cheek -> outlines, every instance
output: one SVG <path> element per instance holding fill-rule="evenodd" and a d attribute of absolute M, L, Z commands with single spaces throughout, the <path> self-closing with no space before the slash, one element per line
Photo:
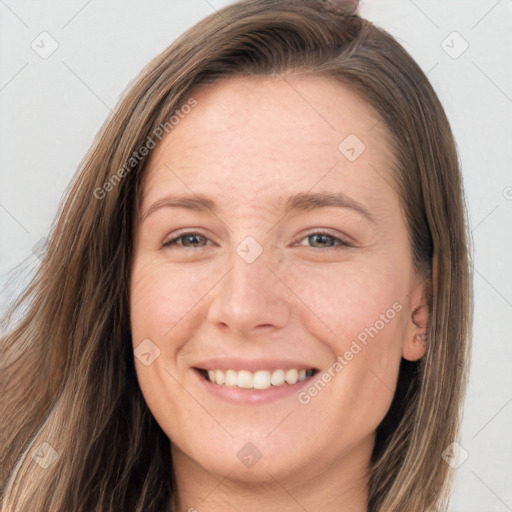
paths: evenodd
<path fill-rule="evenodd" d="M 199 266 L 191 267 L 182 266 L 178 268 L 151 256 L 145 256 L 136 259 L 133 266 L 130 287 L 130 316 L 133 347 L 137 355 L 138 347 L 148 346 L 148 340 L 157 347 L 156 351 L 157 355 L 147 366 L 142 358 L 135 357 L 137 379 L 146 402 L 156 420 L 170 436 L 188 415 L 182 412 L 188 407 L 194 408 L 194 404 L 189 404 L 189 397 L 180 385 L 176 385 L 176 379 L 181 380 L 176 364 L 180 351 L 193 336 L 197 326 L 194 320 L 200 311 L 202 298 L 218 279 L 208 270 Z"/>
<path fill-rule="evenodd" d="M 404 302 L 407 295 L 406 276 L 398 266 L 357 262 L 353 264 L 339 265 L 336 272 L 333 267 L 299 272 L 298 268 L 292 275 L 290 284 L 313 314 L 305 314 L 303 318 L 308 330 L 314 332 L 323 343 L 329 347 L 333 360 L 340 364 L 331 367 L 331 377 L 325 401 L 318 400 L 317 404 L 324 403 L 337 403 L 341 422 L 346 411 L 353 411 L 357 416 L 353 418 L 357 424 L 361 419 L 361 427 L 378 424 L 387 412 L 395 390 L 402 350 L 402 342 L 406 327 Z M 318 390 L 311 390 L 315 397 Z M 310 398 L 305 395 L 304 402 Z M 317 389 L 324 389 L 321 384 Z"/>
<path fill-rule="evenodd" d="M 403 316 L 404 304 L 407 294 L 406 284 L 407 278 L 406 271 L 397 270 L 398 266 L 390 263 L 374 261 L 357 261 L 327 265 L 308 268 L 296 268 L 289 273 L 287 283 L 308 308 L 310 314 L 304 314 L 303 318 L 308 320 L 308 328 L 318 334 L 322 332 L 322 339 L 340 354 L 349 349 L 352 341 L 356 340 L 360 345 L 369 348 L 377 343 L 370 343 L 377 339 L 382 349 L 401 346 L 401 337 L 405 326 Z"/>
<path fill-rule="evenodd" d="M 206 293 L 214 287 L 219 275 L 204 266 L 195 265 L 193 269 L 182 266 L 178 268 L 167 263 L 148 259 L 147 261 L 141 260 L 135 263 L 132 274 L 130 300 L 130 312 L 133 341 L 134 345 L 139 341 L 148 337 L 157 340 L 165 347 L 168 336 L 175 337 L 173 331 L 176 327 L 183 328 L 194 315 Z"/>

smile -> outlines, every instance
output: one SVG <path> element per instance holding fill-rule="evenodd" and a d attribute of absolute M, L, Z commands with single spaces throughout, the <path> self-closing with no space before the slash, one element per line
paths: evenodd
<path fill-rule="evenodd" d="M 316 369 L 297 369 L 293 368 L 288 370 L 278 369 L 272 371 L 266 370 L 260 370 L 253 372 L 246 370 L 242 370 L 236 371 L 232 369 L 224 370 L 220 369 L 210 370 L 202 370 L 201 372 L 208 381 L 219 386 L 236 387 L 246 389 L 251 389 L 264 390 L 273 387 L 292 385 L 305 380 L 316 373 Z"/>

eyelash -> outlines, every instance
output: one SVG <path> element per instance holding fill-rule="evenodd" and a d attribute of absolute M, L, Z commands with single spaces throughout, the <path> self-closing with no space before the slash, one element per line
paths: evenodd
<path fill-rule="evenodd" d="M 335 236 L 328 232 L 324 231 L 313 231 L 294 241 L 295 246 L 301 241 L 312 236 L 317 235 L 327 236 L 331 238 L 335 243 L 333 246 L 324 248 L 324 250 L 331 249 L 336 249 L 336 247 L 352 247 L 352 245 L 343 239 Z M 200 233 L 192 232 L 183 232 L 174 238 L 163 243 L 163 247 L 174 247 L 178 245 L 177 242 L 181 239 L 187 236 L 197 236 L 202 237 L 207 240 L 209 239 Z M 180 246 L 184 248 L 195 250 L 199 249 L 199 247 L 196 248 L 192 247 Z"/>

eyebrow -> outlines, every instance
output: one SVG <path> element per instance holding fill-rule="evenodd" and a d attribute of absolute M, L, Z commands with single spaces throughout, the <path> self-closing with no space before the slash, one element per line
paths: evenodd
<path fill-rule="evenodd" d="M 373 223 L 377 222 L 368 210 L 360 203 L 341 192 L 331 193 L 322 192 L 324 193 L 298 193 L 287 198 L 285 205 L 285 215 L 292 211 L 305 211 L 325 207 L 336 207 L 352 209 Z M 205 196 L 195 195 L 178 195 L 164 198 L 152 204 L 142 218 L 142 223 L 153 213 L 158 210 L 164 208 L 181 208 L 199 212 L 203 212 L 208 210 L 214 213 L 218 213 L 218 208 L 215 202 L 211 199 Z"/>

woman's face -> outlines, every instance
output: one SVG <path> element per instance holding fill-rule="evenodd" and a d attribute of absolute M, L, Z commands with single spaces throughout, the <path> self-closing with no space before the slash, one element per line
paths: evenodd
<path fill-rule="evenodd" d="M 135 250 L 131 281 L 131 323 L 137 375 L 144 397 L 158 423 L 172 441 L 175 467 L 252 482 L 275 479 L 299 482 L 330 471 L 366 468 L 374 443 L 374 432 L 389 408 L 394 393 L 401 356 L 414 361 L 423 355 L 424 347 L 415 337 L 419 329 L 411 314 L 422 302 L 423 280 L 413 270 L 407 231 L 392 176 L 393 158 L 387 146 L 385 129 L 364 101 L 334 80 L 318 77 L 264 78 L 233 78 L 192 95 L 197 102 L 152 152 L 144 182 L 143 199 L 135 239 Z"/>

